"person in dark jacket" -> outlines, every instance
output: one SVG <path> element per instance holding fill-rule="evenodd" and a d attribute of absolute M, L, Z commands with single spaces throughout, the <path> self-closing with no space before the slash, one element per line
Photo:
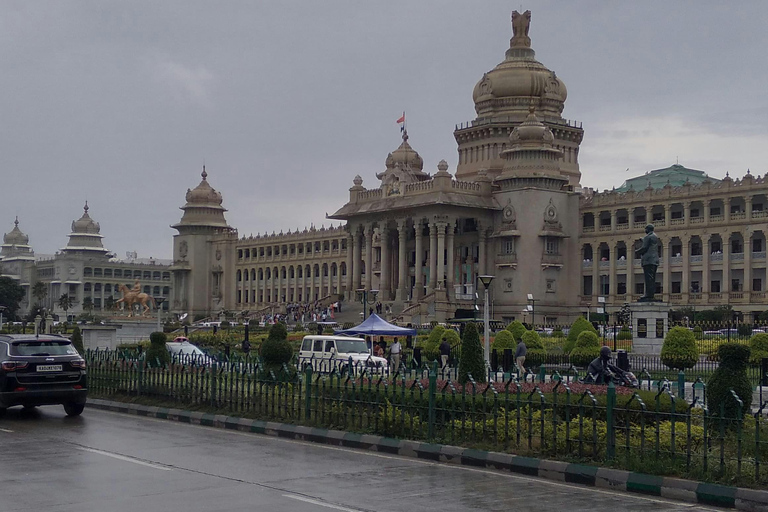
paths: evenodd
<path fill-rule="evenodd" d="M 443 369 L 447 368 L 450 355 L 451 348 L 447 338 L 443 337 L 441 343 L 439 347 L 441 359 L 441 368 Z"/>
<path fill-rule="evenodd" d="M 591 378 L 595 383 L 600 384 L 607 383 L 607 378 L 606 371 L 612 355 L 610 347 L 604 346 L 600 350 L 600 355 L 589 364 L 587 371 L 587 378 Z"/>
<path fill-rule="evenodd" d="M 524 342 L 521 339 L 517 346 L 515 353 L 515 359 L 519 374 L 519 379 L 520 377 L 524 378 L 526 372 L 525 370 L 524 363 L 526 356 L 527 352 L 527 348 Z"/>

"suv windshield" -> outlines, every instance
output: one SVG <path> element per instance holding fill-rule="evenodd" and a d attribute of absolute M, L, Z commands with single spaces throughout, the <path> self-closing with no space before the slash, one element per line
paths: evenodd
<path fill-rule="evenodd" d="M 352 353 L 365 354 L 370 352 L 365 341 L 361 340 L 350 340 L 336 339 L 336 344 L 338 353 Z"/>
<path fill-rule="evenodd" d="M 16 342 L 11 344 L 11 351 L 12 355 L 27 356 L 73 355 L 77 355 L 76 349 L 67 341 L 26 341 L 24 342 Z"/>

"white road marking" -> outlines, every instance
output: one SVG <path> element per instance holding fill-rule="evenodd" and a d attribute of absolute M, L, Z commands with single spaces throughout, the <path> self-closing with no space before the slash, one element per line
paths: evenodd
<path fill-rule="evenodd" d="M 346 512 L 365 512 L 358 509 L 354 509 L 336 505 L 321 501 L 301 496 L 288 494 L 283 494 L 283 496 L 289 498 L 329 508 Z"/>
<path fill-rule="evenodd" d="M 0 431 L 8 433 L 13 433 L 14 431 L 9 429 L 1 428 L 0 427 Z"/>
<path fill-rule="evenodd" d="M 92 453 L 94 453 L 110 457 L 119 460 L 136 464 L 161 470 L 167 471 L 171 471 L 172 468 L 162 466 L 146 462 L 130 457 L 112 453 L 96 449 L 89 448 L 83 447 L 76 447 L 80 450 Z"/>

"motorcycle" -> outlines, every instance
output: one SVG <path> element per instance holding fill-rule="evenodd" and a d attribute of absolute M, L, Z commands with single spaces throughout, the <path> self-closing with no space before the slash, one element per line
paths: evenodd
<path fill-rule="evenodd" d="M 585 384 L 606 384 L 612 381 L 614 385 L 619 386 L 636 389 L 639 388 L 639 382 L 635 375 L 630 371 L 625 371 L 614 365 L 609 363 L 606 366 L 601 375 L 589 373 L 579 381 Z"/>

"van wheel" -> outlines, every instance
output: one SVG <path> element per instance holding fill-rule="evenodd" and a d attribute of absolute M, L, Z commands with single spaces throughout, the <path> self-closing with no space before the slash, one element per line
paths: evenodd
<path fill-rule="evenodd" d="M 83 403 L 77 404 L 79 403 L 67 403 L 63 405 L 66 414 L 71 417 L 78 416 L 83 412 L 85 404 Z"/>

